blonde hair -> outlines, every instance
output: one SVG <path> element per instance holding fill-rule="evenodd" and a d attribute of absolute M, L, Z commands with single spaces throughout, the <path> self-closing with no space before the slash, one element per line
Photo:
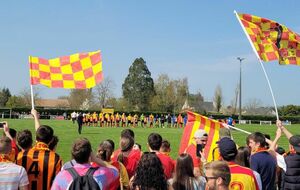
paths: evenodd
<path fill-rule="evenodd" d="M 223 180 L 223 185 L 228 186 L 229 186 L 231 178 L 230 170 L 228 165 L 227 162 L 223 161 L 213 161 L 208 163 L 204 166 L 205 168 L 205 170 L 212 170 L 212 173 L 214 177 L 221 177 Z"/>

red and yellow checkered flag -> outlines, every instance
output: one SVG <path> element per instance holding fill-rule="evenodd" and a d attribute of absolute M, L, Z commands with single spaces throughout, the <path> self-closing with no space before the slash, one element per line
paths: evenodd
<path fill-rule="evenodd" d="M 300 36 L 296 33 L 292 31 L 285 26 L 274 21 L 256 16 L 247 14 L 238 14 L 239 17 L 255 48 L 258 54 L 263 61 L 267 61 L 278 60 L 280 64 L 285 64 L 300 65 Z"/>
<path fill-rule="evenodd" d="M 103 77 L 102 70 L 102 62 L 100 50 L 99 51 L 84 53 L 78 53 L 68 56 L 64 56 L 57 58 L 47 60 L 42 58 L 29 56 L 30 70 L 31 85 L 41 84 L 51 88 L 85 89 L 94 87 L 97 84 L 102 81 Z"/>

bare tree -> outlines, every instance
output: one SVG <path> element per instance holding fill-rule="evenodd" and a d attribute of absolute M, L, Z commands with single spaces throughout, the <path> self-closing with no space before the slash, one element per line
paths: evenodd
<path fill-rule="evenodd" d="M 94 87 L 94 97 L 96 101 L 100 106 L 100 108 L 103 108 L 108 105 L 107 104 L 109 99 L 113 98 L 113 90 L 115 87 L 116 86 L 114 81 L 109 77 L 106 77 L 103 81 Z"/>
<path fill-rule="evenodd" d="M 20 91 L 19 96 L 22 102 L 23 106 L 31 106 L 31 92 L 30 88 L 25 88 Z M 37 86 L 35 89 L 34 87 L 34 94 L 33 99 L 34 97 L 34 102 L 39 99 L 40 99 L 40 90 Z"/>
<path fill-rule="evenodd" d="M 91 104 L 93 97 L 92 93 L 92 89 L 72 89 L 70 92 L 69 98 L 68 99 L 71 109 L 80 109 L 84 102 L 89 105 L 91 105 Z"/>
<path fill-rule="evenodd" d="M 214 106 L 217 112 L 219 113 L 222 106 L 223 101 L 222 90 L 220 85 L 217 85 L 217 86 L 215 90 L 214 98 L 213 100 Z"/>
<path fill-rule="evenodd" d="M 249 99 L 246 104 L 245 107 L 246 112 L 247 110 L 247 114 L 256 114 L 260 111 L 258 109 L 262 107 L 262 103 L 261 100 L 254 98 L 250 99 Z"/>

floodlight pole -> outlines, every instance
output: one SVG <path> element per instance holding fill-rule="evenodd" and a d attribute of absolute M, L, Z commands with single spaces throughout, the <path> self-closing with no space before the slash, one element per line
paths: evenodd
<path fill-rule="evenodd" d="M 241 109 L 242 105 L 242 98 L 241 100 L 242 94 L 242 78 L 241 74 L 242 70 L 242 61 L 246 58 L 243 58 L 237 57 L 238 61 L 239 59 L 240 65 L 240 69 L 239 84 L 239 118 L 238 116 L 239 122 L 240 122 L 242 118 L 242 107 Z"/>

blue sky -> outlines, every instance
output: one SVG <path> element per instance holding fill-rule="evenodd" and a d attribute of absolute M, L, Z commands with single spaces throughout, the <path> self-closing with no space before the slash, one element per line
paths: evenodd
<path fill-rule="evenodd" d="M 108 76 L 117 84 L 113 94 L 118 97 L 122 95 L 121 87 L 130 66 L 135 58 L 143 57 L 155 80 L 159 74 L 166 73 L 173 79 L 188 77 L 191 94 L 200 91 L 208 101 L 212 100 L 217 84 L 222 87 L 225 104 L 229 104 L 233 98 L 235 89 L 239 79 L 239 63 L 236 58 L 241 57 L 247 58 L 243 61 L 242 84 L 242 100 L 245 104 L 251 99 L 260 99 L 264 105 L 274 105 L 262 70 L 233 12 L 235 10 L 242 13 L 247 13 L 271 19 L 283 24 L 300 34 L 299 8 L 300 1 L 293 0 L 287 1 L 264 1 L 260 0 L 244 1 L 174 1 L 168 0 L 160 1 L 156 0 L 148 1 L 128 0 L 108 1 L 96 0 L 78 1 L 80 0 L 22 1 L 11 0 L 0 2 L 0 23 L 1 29 L 0 42 L 0 63 L 1 67 L 0 82 L 0 87 L 8 87 L 13 94 L 17 94 L 23 89 L 29 86 L 29 74 L 28 59 L 29 55 L 51 58 L 79 52 L 93 51 L 98 49 L 102 50 L 104 78 Z M 278 105 L 296 104 L 300 106 L 300 100 L 297 95 L 300 91 L 298 87 L 300 79 L 300 67 L 294 66 L 279 66 L 277 62 L 270 62 L 264 64 L 270 79 Z M 50 89 L 40 86 L 42 98 L 54 98 L 70 93 L 64 89 Z"/>

